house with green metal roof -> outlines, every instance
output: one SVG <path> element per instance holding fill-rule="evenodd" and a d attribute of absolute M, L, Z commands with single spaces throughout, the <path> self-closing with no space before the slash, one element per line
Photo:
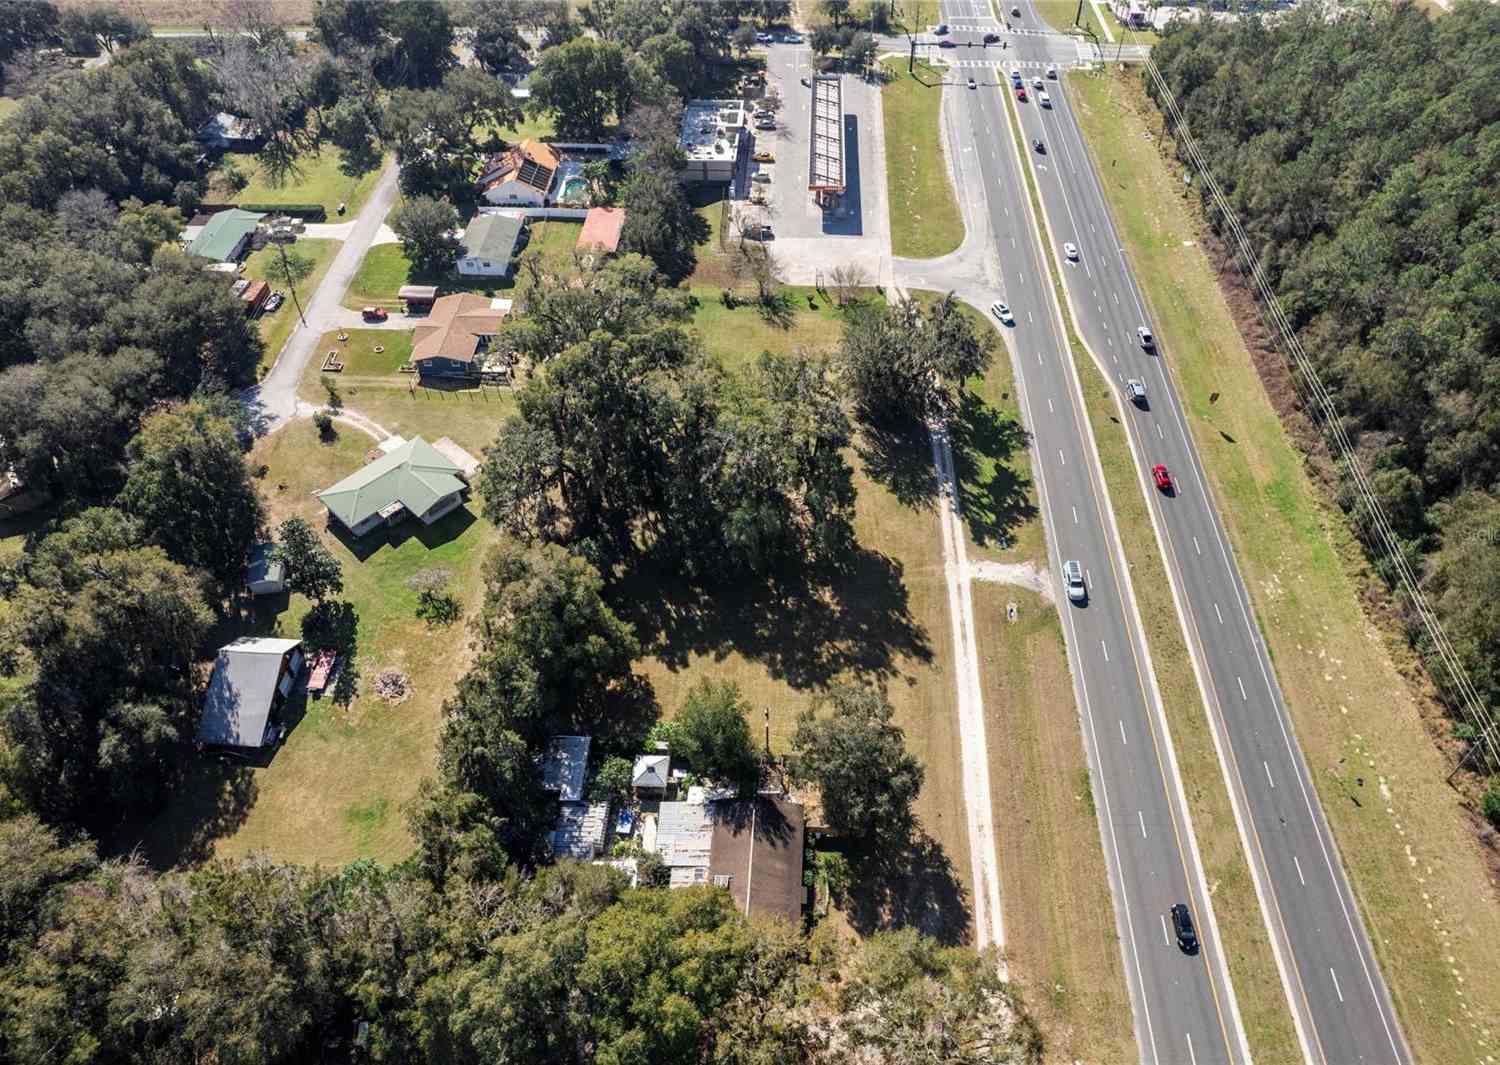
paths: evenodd
<path fill-rule="evenodd" d="M 467 486 L 457 466 L 421 437 L 415 437 L 391 448 L 382 456 L 329 488 L 315 494 L 331 515 L 355 537 L 361 537 L 380 526 L 399 523 L 408 516 L 415 516 L 428 526 L 461 505 Z"/>
<path fill-rule="evenodd" d="M 188 246 L 188 252 L 195 256 L 218 262 L 235 261 L 242 257 L 249 246 L 251 238 L 264 214 L 233 208 L 215 213 Z"/>

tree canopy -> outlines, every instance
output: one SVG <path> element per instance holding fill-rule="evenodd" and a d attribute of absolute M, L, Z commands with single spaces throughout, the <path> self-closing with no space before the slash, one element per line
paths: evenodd
<path fill-rule="evenodd" d="M 750 734 L 748 719 L 751 708 L 734 682 L 715 682 L 702 678 L 690 688 L 673 722 L 671 752 L 682 759 L 694 773 L 710 781 L 738 788 L 743 793 L 753 793 L 758 782 L 761 757 Z"/>
<path fill-rule="evenodd" d="M 840 352 L 842 371 L 857 407 L 866 418 L 877 421 L 927 420 L 954 412 L 965 381 L 986 369 L 992 356 L 993 336 L 989 330 L 977 331 L 952 293 L 931 304 L 908 297 L 892 305 L 861 305 L 846 318 Z"/>

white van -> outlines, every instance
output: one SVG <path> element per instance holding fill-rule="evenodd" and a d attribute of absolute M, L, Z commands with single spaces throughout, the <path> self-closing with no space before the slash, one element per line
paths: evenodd
<path fill-rule="evenodd" d="M 1045 91 L 1040 91 L 1037 96 L 1040 106 L 1044 108 L 1051 108 L 1051 100 L 1049 94 Z"/>

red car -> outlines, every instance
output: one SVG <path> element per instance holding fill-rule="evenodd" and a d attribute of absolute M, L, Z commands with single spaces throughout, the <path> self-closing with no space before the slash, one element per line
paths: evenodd
<path fill-rule="evenodd" d="M 1171 493 L 1174 489 L 1174 484 L 1170 474 L 1166 467 L 1162 464 L 1158 464 L 1153 467 L 1152 473 L 1155 485 L 1161 491 Z"/>
<path fill-rule="evenodd" d="M 388 311 L 382 307 L 368 306 L 362 309 L 362 316 L 365 321 L 385 321 L 388 317 Z"/>
<path fill-rule="evenodd" d="M 1027 94 L 1025 88 L 1019 85 L 1016 89 L 1016 96 L 1019 102 L 1027 102 Z"/>

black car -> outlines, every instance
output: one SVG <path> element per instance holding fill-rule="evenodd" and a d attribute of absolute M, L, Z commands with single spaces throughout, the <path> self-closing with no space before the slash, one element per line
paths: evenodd
<path fill-rule="evenodd" d="M 1033 139 L 1032 144 L 1033 148 L 1037 153 L 1044 154 L 1047 152 L 1043 143 L 1040 139 Z"/>
<path fill-rule="evenodd" d="M 984 35 L 983 40 L 984 44 L 994 43 L 1000 40 L 1000 36 L 998 33 L 990 32 Z"/>
<path fill-rule="evenodd" d="M 1171 914 L 1173 926 L 1180 949 L 1185 953 L 1191 955 L 1197 955 L 1199 948 L 1199 943 L 1188 906 L 1184 903 L 1177 903 L 1171 909 Z"/>
<path fill-rule="evenodd" d="M 949 32 L 949 28 L 947 24 L 939 24 L 935 30 L 935 34 L 940 36 L 945 35 Z"/>

